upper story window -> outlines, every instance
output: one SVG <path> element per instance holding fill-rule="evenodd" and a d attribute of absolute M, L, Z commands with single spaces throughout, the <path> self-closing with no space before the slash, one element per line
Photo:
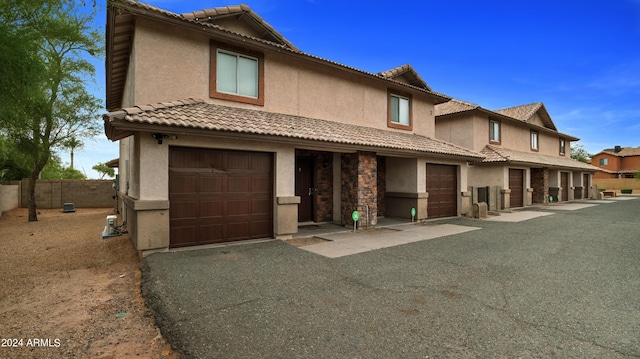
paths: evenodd
<path fill-rule="evenodd" d="M 490 120 L 489 123 L 489 137 L 490 143 L 493 143 L 500 144 L 501 140 L 501 125 L 499 121 L 494 120 Z"/>
<path fill-rule="evenodd" d="M 232 49 L 219 47 L 216 42 L 212 42 L 211 49 L 210 90 L 210 97 L 234 101 L 260 105 L 264 105 L 263 82 L 264 57 L 259 53 L 249 52 Z"/>
<path fill-rule="evenodd" d="M 388 97 L 388 127 L 407 129 L 408 130 L 412 130 L 412 120 L 411 97 L 407 95 L 389 92 Z"/>
<path fill-rule="evenodd" d="M 539 149 L 539 139 L 538 132 L 532 131 L 531 131 L 531 150 L 536 151 L 540 150 Z"/>
<path fill-rule="evenodd" d="M 599 160 L 599 164 L 602 165 L 606 165 L 604 166 L 608 165 L 608 158 L 600 158 Z"/>
<path fill-rule="evenodd" d="M 559 151 L 560 155 L 564 156 L 566 152 L 566 146 L 565 141 L 564 139 L 560 139 L 559 142 Z"/>

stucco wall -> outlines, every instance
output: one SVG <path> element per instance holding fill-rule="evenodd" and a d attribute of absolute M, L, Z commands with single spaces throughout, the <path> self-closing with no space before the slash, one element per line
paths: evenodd
<path fill-rule="evenodd" d="M 19 207 L 20 199 L 20 185 L 4 185 L 0 184 L 0 216 L 3 212 L 11 210 Z"/>
<path fill-rule="evenodd" d="M 476 140 L 477 132 L 482 132 L 483 128 L 475 126 L 481 121 L 474 117 L 459 117 L 442 120 L 438 120 L 436 123 L 436 138 L 459 145 L 466 148 L 476 150 L 476 151 L 481 150 L 485 143 Z M 485 130 L 488 131 L 488 122 Z"/>
<path fill-rule="evenodd" d="M 133 99 L 137 105 L 184 99 L 192 97 L 199 98 L 208 98 L 209 70 L 209 42 L 208 38 L 194 31 L 185 31 L 181 28 L 153 22 L 140 17 L 136 23 L 136 30 L 133 47 L 135 51 L 132 58 L 134 74 L 135 88 Z"/>
<path fill-rule="evenodd" d="M 409 158 L 387 157 L 386 164 L 386 188 L 387 192 L 394 192 L 417 193 L 419 188 L 418 183 L 418 178 L 417 174 L 418 168 L 418 160 L 414 158 Z"/>
<path fill-rule="evenodd" d="M 505 167 L 501 166 L 476 166 L 472 165 L 469 169 L 468 174 L 468 182 L 469 186 L 478 187 L 494 186 L 498 186 L 501 188 L 508 188 L 508 181 L 505 185 L 504 177 Z"/>
<path fill-rule="evenodd" d="M 129 81 L 136 84 L 130 95 L 125 90 L 125 95 L 137 105 L 176 100 L 193 97 L 219 104 L 322 119 L 393 130 L 387 126 L 388 88 L 393 91 L 394 87 L 375 79 L 357 75 L 336 67 L 321 66 L 302 59 L 297 59 L 278 52 L 264 52 L 264 106 L 259 106 L 209 98 L 209 77 L 210 43 L 209 38 L 193 31 L 166 25 L 159 26 L 147 20 L 137 22 L 132 65 L 130 65 Z M 436 136 L 432 101 L 416 91 L 412 96 L 412 110 L 413 132 L 432 137 Z M 395 86 L 395 90 L 407 91 L 405 87 Z"/>
<path fill-rule="evenodd" d="M 617 178 L 613 179 L 594 179 L 593 182 L 599 189 L 616 190 L 619 194 L 621 189 L 632 189 L 634 194 L 640 194 L 640 180 L 633 178 L 624 178 L 620 179 Z"/>

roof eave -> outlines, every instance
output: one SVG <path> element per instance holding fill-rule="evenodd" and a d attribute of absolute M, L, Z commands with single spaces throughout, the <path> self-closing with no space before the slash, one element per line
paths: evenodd
<path fill-rule="evenodd" d="M 431 157 L 440 158 L 455 159 L 461 161 L 477 161 L 482 159 L 483 157 L 479 155 L 465 155 L 431 151 L 423 151 L 391 147 L 373 146 L 365 146 L 358 144 L 353 144 L 283 136 L 267 134 L 259 134 L 229 131 L 220 131 L 186 127 L 161 125 L 157 124 L 139 123 L 130 122 L 122 117 L 117 116 L 103 115 L 106 136 L 112 141 L 117 141 L 141 132 L 146 133 L 154 133 L 158 132 L 170 135 L 190 135 L 220 138 L 227 138 L 231 137 L 244 140 L 258 138 L 262 141 L 268 141 L 278 143 L 290 143 L 298 145 L 304 145 L 316 148 L 324 148 L 324 150 L 341 151 L 370 151 L 383 153 L 391 155 L 406 155 L 410 154 L 419 155 L 428 155 Z"/>

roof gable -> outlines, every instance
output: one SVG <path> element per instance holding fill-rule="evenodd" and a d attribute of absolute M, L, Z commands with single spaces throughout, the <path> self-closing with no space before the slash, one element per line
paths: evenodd
<path fill-rule="evenodd" d="M 548 128 L 557 131 L 556 127 L 542 102 L 535 103 L 517 106 L 498 110 L 494 110 L 494 112 L 519 120 L 523 122 Z M 537 123 L 539 119 L 540 123 Z"/>
<path fill-rule="evenodd" d="M 297 50 L 298 49 L 280 33 L 277 31 L 260 16 L 252 10 L 248 5 L 242 4 L 238 5 L 207 9 L 179 14 L 185 19 L 216 25 L 224 29 L 257 38 L 265 40 Z"/>
<path fill-rule="evenodd" d="M 404 64 L 406 65 L 399 66 L 390 70 L 378 73 L 378 75 L 384 78 L 390 79 L 407 84 L 430 91 L 432 90 L 410 64 Z"/>

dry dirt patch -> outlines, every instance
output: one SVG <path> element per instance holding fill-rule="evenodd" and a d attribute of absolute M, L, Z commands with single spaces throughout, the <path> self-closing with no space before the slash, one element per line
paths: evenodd
<path fill-rule="evenodd" d="M 18 209 L 3 213 L 0 219 L 0 272 L 2 280 L 0 287 L 0 358 L 165 358 L 174 359 L 178 357 L 161 335 L 140 294 L 140 282 L 139 259 L 128 235 L 102 240 L 101 235 L 107 215 L 114 214 L 112 209 L 80 209 L 73 213 L 63 213 L 59 210 L 41 210 L 38 222 L 27 222 L 27 209 Z"/>

